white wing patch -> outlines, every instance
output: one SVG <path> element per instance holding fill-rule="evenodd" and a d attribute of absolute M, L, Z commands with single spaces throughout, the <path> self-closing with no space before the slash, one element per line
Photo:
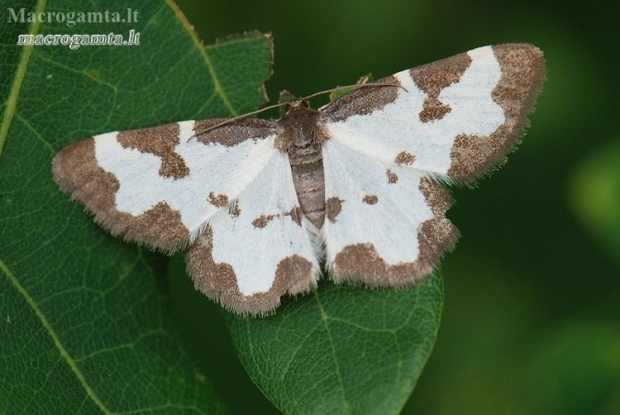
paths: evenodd
<path fill-rule="evenodd" d="M 371 116 L 353 115 L 342 121 L 324 123 L 332 139 L 345 141 L 348 146 L 355 150 L 390 163 L 396 160 L 399 154 L 408 154 L 414 156 L 409 164 L 413 167 L 445 179 L 452 162 L 450 156 L 455 137 L 459 134 L 489 135 L 505 122 L 504 110 L 493 99 L 491 93 L 498 82 L 502 72 L 490 46 L 468 52 L 472 62 L 459 81 L 443 89 L 439 97 L 442 102 L 448 104 L 452 109 L 446 116 L 439 120 L 423 123 L 418 116 L 422 109 L 427 95 L 417 87 L 408 70 L 394 75 L 404 88 L 398 88 L 398 96 L 394 102 L 387 104 L 384 108 L 374 111 Z"/>
<path fill-rule="evenodd" d="M 393 163 L 387 163 L 352 149 L 337 140 L 331 140 L 323 146 L 326 189 L 326 199 L 335 201 L 338 206 L 337 213 L 328 216 L 321 231 L 326 245 L 326 266 L 333 272 L 335 280 L 361 281 L 369 285 L 392 286 L 404 286 L 429 273 L 429 263 L 437 259 L 428 257 L 429 253 L 423 250 L 429 243 L 435 249 L 451 247 L 457 237 L 456 231 L 443 216 L 444 211 L 431 209 L 427 194 L 423 193 L 425 176 L 414 169 Z M 443 234 L 435 241 L 428 240 L 423 228 L 425 223 L 432 226 Z M 446 209 L 450 202 L 446 198 Z"/>
<path fill-rule="evenodd" d="M 433 218 L 433 213 L 419 190 L 421 175 L 415 171 L 399 166 L 394 163 L 388 164 L 351 149 L 337 140 L 331 140 L 323 146 L 326 189 L 326 199 L 335 198 L 340 199 L 341 211 L 331 220 L 326 220 L 323 227 L 323 234 L 326 244 L 328 266 L 333 263 L 336 255 L 349 245 L 371 243 L 383 259 L 390 265 L 415 261 L 418 256 L 418 228 L 421 223 Z M 386 174 L 387 169 L 398 176 L 398 182 L 390 183 Z"/>
<path fill-rule="evenodd" d="M 284 258 L 298 256 L 312 263 L 312 274 L 318 276 L 320 269 L 310 237 L 310 224 L 300 212 L 288 158 L 285 153 L 271 151 L 272 157 L 261 173 L 239 197 L 237 202 L 240 213 L 236 215 L 221 211 L 208 223 L 213 232 L 213 258 L 216 263 L 229 263 L 235 273 L 239 291 L 245 296 L 268 292 L 272 287 L 275 279 L 278 265 Z"/>
<path fill-rule="evenodd" d="M 226 307 L 237 312 L 263 315 L 272 312 L 280 303 L 280 298 L 285 294 L 296 294 L 306 292 L 315 287 L 320 271 L 312 234 L 317 231 L 303 215 L 299 207 L 287 154 L 274 151 L 270 160 L 256 179 L 241 193 L 228 210 L 221 210 L 212 217 L 207 227 L 188 252 L 187 259 L 188 268 L 197 288 Z"/>
<path fill-rule="evenodd" d="M 187 143 L 190 139 L 195 138 L 194 135 L 195 135 L 194 128 L 196 123 L 193 120 L 178 122 L 179 130 L 179 139 L 180 143 Z"/>
<path fill-rule="evenodd" d="M 213 198 L 224 197 L 229 200 L 236 197 L 260 172 L 273 154 L 274 135 L 261 140 L 253 140 L 249 139 L 231 147 L 216 143 L 205 144 L 197 140 L 189 140 L 191 129 L 184 125 L 181 129 L 181 140 L 175 147 L 175 152 L 182 157 L 191 174 L 181 178 L 164 177 L 159 173 L 162 161 L 157 155 L 122 146 L 116 139 L 118 132 L 105 134 L 94 137 L 96 159 L 99 166 L 116 177 L 119 183 L 119 188 L 116 194 L 116 209 L 136 216 L 144 213 L 159 202 L 166 202 L 170 208 L 179 212 L 183 224 L 190 232 L 190 242 L 196 238 L 202 227 L 215 212 L 222 207 L 220 203 L 213 203 Z"/>

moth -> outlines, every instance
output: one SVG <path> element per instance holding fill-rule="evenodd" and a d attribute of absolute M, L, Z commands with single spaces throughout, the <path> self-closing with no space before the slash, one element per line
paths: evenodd
<path fill-rule="evenodd" d="M 408 287 L 431 273 L 444 253 L 454 247 L 459 231 L 444 215 L 454 201 L 442 183 L 470 184 L 503 162 L 523 132 L 544 78 L 544 60 L 541 50 L 528 44 L 508 44 L 478 48 L 449 58 L 398 73 L 352 92 L 315 111 L 303 100 L 290 102 L 285 116 L 278 120 L 247 118 L 188 121 L 142 129 L 102 134 L 67 146 L 53 159 L 53 174 L 62 191 L 83 204 L 99 224 L 115 235 L 169 253 L 187 248 L 186 265 L 197 289 L 229 309 L 241 314 L 264 315 L 274 311 L 285 294 L 295 295 L 313 290 L 323 269 L 336 281 L 378 287 Z"/>

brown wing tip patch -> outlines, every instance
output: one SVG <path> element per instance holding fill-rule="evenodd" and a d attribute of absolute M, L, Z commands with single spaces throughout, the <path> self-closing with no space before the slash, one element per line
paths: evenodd
<path fill-rule="evenodd" d="M 494 167 L 500 165 L 506 161 L 506 154 L 516 146 L 528 125 L 527 115 L 531 113 L 545 77 L 545 66 L 543 54 L 539 49 L 532 45 L 526 44 L 508 44 L 493 46 L 493 51 L 502 71 L 500 80 L 492 92 L 493 100 L 503 108 L 507 120 L 494 132 L 488 136 L 458 134 L 452 148 L 451 155 L 452 163 L 448 173 L 451 179 L 465 183 L 470 183 L 482 176 Z"/>
<path fill-rule="evenodd" d="M 240 314 L 247 314 L 255 316 L 265 316 L 273 313 L 280 304 L 282 296 L 286 294 L 293 295 L 307 292 L 316 287 L 316 282 L 313 264 L 305 258 L 295 255 L 284 258 L 278 263 L 273 284 L 269 291 L 245 297 L 239 290 L 236 280 L 236 275 L 231 265 L 226 263 L 215 263 L 212 256 L 213 240 L 212 229 L 208 226 L 188 252 L 186 257 L 187 267 L 197 289 L 230 310 Z"/>
<path fill-rule="evenodd" d="M 95 155 L 95 143 L 93 139 L 88 139 L 77 142 L 67 147 L 57 154 L 52 163 L 52 168 L 55 180 L 63 191 L 70 194 L 73 199 L 82 203 L 88 211 L 95 215 L 95 221 L 114 235 L 122 236 L 125 240 L 141 243 L 168 252 L 173 252 L 187 245 L 189 237 L 189 231 L 182 223 L 180 213 L 172 208 L 165 202 L 159 202 L 141 215 L 136 216 L 116 210 L 115 195 L 119 188 L 119 182 L 114 175 L 102 169 L 97 163 Z M 161 231 L 162 227 L 167 230 L 164 235 Z"/>
<path fill-rule="evenodd" d="M 55 180 L 63 192 L 71 194 L 79 190 L 80 183 L 84 181 L 83 176 L 75 173 L 86 170 L 90 173 L 97 168 L 94 150 L 94 139 L 89 139 L 76 142 L 64 148 L 56 155 L 52 161 L 52 171 Z M 106 173 L 101 168 L 101 173 Z"/>

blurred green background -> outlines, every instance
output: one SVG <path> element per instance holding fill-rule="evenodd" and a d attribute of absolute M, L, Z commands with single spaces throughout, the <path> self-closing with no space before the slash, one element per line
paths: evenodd
<path fill-rule="evenodd" d="M 548 78 L 531 121 L 531 127 L 518 151 L 510 156 L 508 164 L 474 189 L 454 188 L 457 203 L 448 214 L 463 234 L 456 250 L 444 260 L 445 308 L 438 343 L 403 413 L 413 414 L 620 414 L 620 99 L 620 31 L 617 20 L 620 15 L 612 2 L 520 1 L 316 1 L 224 1 L 180 0 L 176 1 L 205 44 L 212 44 L 218 38 L 255 29 L 273 34 L 275 46 L 274 72 L 266 87 L 272 103 L 283 88 L 301 96 L 332 87 L 355 83 L 360 75 L 371 73 L 377 78 L 484 45 L 508 42 L 530 42 L 544 50 L 547 60 Z M 218 308 L 195 292 L 183 270 L 182 257 L 177 257 L 171 274 L 175 316 L 188 347 L 215 384 L 216 391 L 226 399 L 232 413 L 276 414 L 275 410 L 252 384 L 237 361 Z"/>

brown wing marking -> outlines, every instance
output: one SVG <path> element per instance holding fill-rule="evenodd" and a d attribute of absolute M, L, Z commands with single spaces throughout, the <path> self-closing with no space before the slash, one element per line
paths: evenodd
<path fill-rule="evenodd" d="M 427 94 L 422 110 L 419 114 L 420 121 L 424 123 L 441 119 L 453 109 L 439 100 L 439 95 L 443 89 L 453 84 L 458 82 L 471 63 L 471 59 L 467 53 L 461 53 L 461 54 L 435 62 L 411 69 L 410 72 L 411 76 L 418 87 Z"/>
<path fill-rule="evenodd" d="M 341 252 L 337 254 L 334 262 L 333 277 L 336 282 L 343 282 L 360 283 L 374 287 L 406 287 L 422 279 L 431 273 L 438 263 L 443 254 L 453 248 L 459 235 L 458 230 L 445 216 L 446 211 L 452 206 L 453 200 L 448 191 L 440 184 L 426 177 L 420 180 L 419 190 L 424 194 L 427 203 L 431 208 L 435 217 L 422 223 L 418 229 L 419 251 L 418 258 L 415 262 L 390 265 L 381 258 L 372 243 L 363 243 L 347 246 Z"/>
<path fill-rule="evenodd" d="M 119 187 L 119 182 L 113 174 L 105 171 L 98 165 L 95 156 L 94 139 L 87 139 L 70 145 L 57 154 L 53 161 L 53 173 L 56 181 L 64 192 L 69 193 L 73 199 L 79 201 L 84 204 L 86 210 L 94 214 L 96 221 L 113 234 L 122 236 L 126 240 L 138 242 L 169 252 L 185 247 L 189 241 L 189 230 L 182 224 L 179 212 L 170 208 L 165 202 L 160 202 L 141 215 L 135 216 L 115 210 L 115 195 Z M 160 229 L 166 229 L 165 233 Z"/>
<path fill-rule="evenodd" d="M 228 309 L 238 313 L 264 316 L 270 314 L 279 306 L 281 297 L 287 294 L 293 295 L 309 291 L 317 285 L 313 275 L 313 267 L 311 262 L 297 255 L 283 258 L 277 266 L 275 279 L 269 291 L 249 296 L 245 296 L 239 291 L 233 266 L 227 263 L 215 263 L 212 256 L 213 242 L 213 230 L 208 226 L 189 250 L 186 257 L 187 266 L 196 288 Z"/>
<path fill-rule="evenodd" d="M 457 136 L 451 152 L 452 163 L 448 173 L 450 178 L 459 182 L 469 183 L 483 175 L 495 166 L 500 165 L 506 161 L 506 154 L 515 147 L 528 124 L 527 115 L 533 110 L 533 106 L 545 77 L 544 68 L 544 59 L 541 51 L 532 45 L 522 44 L 506 44 L 492 47 L 502 71 L 501 77 L 497 85 L 492 92 L 493 100 L 503 108 L 506 118 L 505 123 L 489 136 L 471 135 L 461 134 Z"/>

